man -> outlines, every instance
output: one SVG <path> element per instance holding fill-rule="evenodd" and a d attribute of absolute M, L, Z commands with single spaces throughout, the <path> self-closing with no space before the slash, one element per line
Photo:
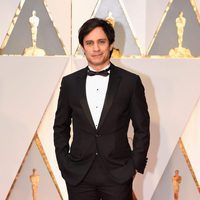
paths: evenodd
<path fill-rule="evenodd" d="M 136 171 L 143 174 L 147 159 L 146 157 L 149 145 L 149 116 L 143 88 L 140 78 L 136 75 L 114 66 L 110 61 L 115 35 L 113 27 L 103 19 L 93 18 L 84 23 L 79 31 L 79 42 L 82 47 L 88 63 L 87 67 L 63 78 L 59 97 L 54 126 L 54 140 L 57 159 L 62 175 L 66 182 L 69 196 L 69 200 L 132 200 L 132 181 Z M 134 129 L 133 152 L 130 148 L 127 137 L 127 132 L 130 120 L 131 118 Z M 73 142 L 69 148 L 70 130 L 71 122 L 73 126 Z"/>

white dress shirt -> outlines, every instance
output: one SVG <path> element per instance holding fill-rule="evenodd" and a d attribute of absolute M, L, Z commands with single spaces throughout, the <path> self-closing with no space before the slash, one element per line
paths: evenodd
<path fill-rule="evenodd" d="M 86 94 L 87 100 L 92 117 L 95 125 L 96 129 L 98 128 L 99 122 L 101 115 L 104 103 L 108 85 L 109 78 L 109 74 L 108 76 L 94 75 L 96 76 L 87 76 L 86 81 Z M 110 65 L 109 65 L 102 69 L 103 70 L 107 69 Z M 89 66 L 88 66 L 90 70 L 91 70 L 95 71 Z"/>

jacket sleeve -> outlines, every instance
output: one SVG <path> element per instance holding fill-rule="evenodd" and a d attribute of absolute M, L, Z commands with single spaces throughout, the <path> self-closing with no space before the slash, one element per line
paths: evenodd
<path fill-rule="evenodd" d="M 133 154 L 132 156 L 135 169 L 140 173 L 144 173 L 144 171 L 147 161 L 147 152 L 149 147 L 150 139 L 150 130 L 149 132 L 150 119 L 148 111 L 148 107 L 146 101 L 144 90 L 141 80 L 139 76 L 137 76 L 137 80 L 134 89 L 132 96 L 131 103 L 131 116 L 132 124 L 134 129 L 133 148 Z"/>
<path fill-rule="evenodd" d="M 60 91 L 57 108 L 55 116 L 54 127 L 53 125 L 54 133 L 54 139 L 55 151 L 58 164 L 61 171 L 61 173 L 63 168 L 64 170 L 64 162 L 65 158 L 69 151 L 70 128 L 71 122 L 71 108 L 70 108 L 68 100 L 69 92 L 66 85 L 65 81 L 64 77 L 61 83 Z"/>

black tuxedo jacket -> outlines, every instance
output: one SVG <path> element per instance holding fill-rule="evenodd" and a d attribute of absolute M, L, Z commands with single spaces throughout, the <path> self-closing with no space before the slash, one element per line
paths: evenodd
<path fill-rule="evenodd" d="M 146 158 L 149 145 L 150 134 L 149 133 L 149 117 L 147 105 L 144 92 L 144 88 L 138 75 L 126 71 L 111 64 L 111 69 L 107 92 L 98 128 L 96 129 L 87 103 L 85 87 L 86 82 L 87 68 L 83 69 L 64 77 L 62 81 L 54 125 L 54 138 L 55 150 L 58 163 L 60 169 L 63 177 L 68 184 L 77 185 L 84 177 L 88 171 L 94 160 L 96 155 L 100 156 L 103 164 L 110 174 L 117 182 L 121 183 L 129 179 L 134 175 L 136 171 L 143 173 L 146 164 L 147 158 Z M 134 128 L 133 150 L 130 148 L 127 137 L 127 133 L 130 119 Z M 69 146 L 70 132 L 70 125 L 73 129 L 72 142 Z"/>

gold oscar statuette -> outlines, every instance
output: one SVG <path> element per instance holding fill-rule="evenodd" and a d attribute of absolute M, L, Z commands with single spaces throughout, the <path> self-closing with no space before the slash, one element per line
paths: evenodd
<path fill-rule="evenodd" d="M 116 22 L 113 16 L 112 17 L 112 12 L 109 11 L 108 15 L 109 16 L 105 18 L 107 19 L 105 19 L 108 23 L 112 25 L 113 29 L 114 27 Z M 113 47 L 112 56 L 112 58 L 120 58 L 121 56 L 120 50 L 117 48 Z"/>
<path fill-rule="evenodd" d="M 176 19 L 177 34 L 178 38 L 178 47 L 170 50 L 169 52 L 169 56 L 171 57 L 178 58 L 188 57 L 192 57 L 190 50 L 183 47 L 183 43 L 184 29 L 186 24 L 186 20 L 183 15 L 183 12 L 180 12 L 179 16 Z"/>
<path fill-rule="evenodd" d="M 25 48 L 23 55 L 28 56 L 42 56 L 46 55 L 45 51 L 42 49 L 37 47 L 36 42 L 37 44 L 37 36 L 38 32 L 39 20 L 40 20 L 39 17 L 36 16 L 36 11 L 34 10 L 32 11 L 32 15 L 29 19 L 29 22 L 31 26 L 32 42 L 32 46 L 28 48 Z"/>
<path fill-rule="evenodd" d="M 174 198 L 174 200 L 178 200 L 178 196 L 180 187 L 180 184 L 182 180 L 182 178 L 179 174 L 179 170 L 175 170 L 175 174 L 172 179 L 173 183 Z"/>
<path fill-rule="evenodd" d="M 37 200 L 37 193 L 39 182 L 40 177 L 39 176 L 36 172 L 36 169 L 33 169 L 32 175 L 30 176 L 30 180 L 32 184 L 32 192 L 33 200 Z"/>

